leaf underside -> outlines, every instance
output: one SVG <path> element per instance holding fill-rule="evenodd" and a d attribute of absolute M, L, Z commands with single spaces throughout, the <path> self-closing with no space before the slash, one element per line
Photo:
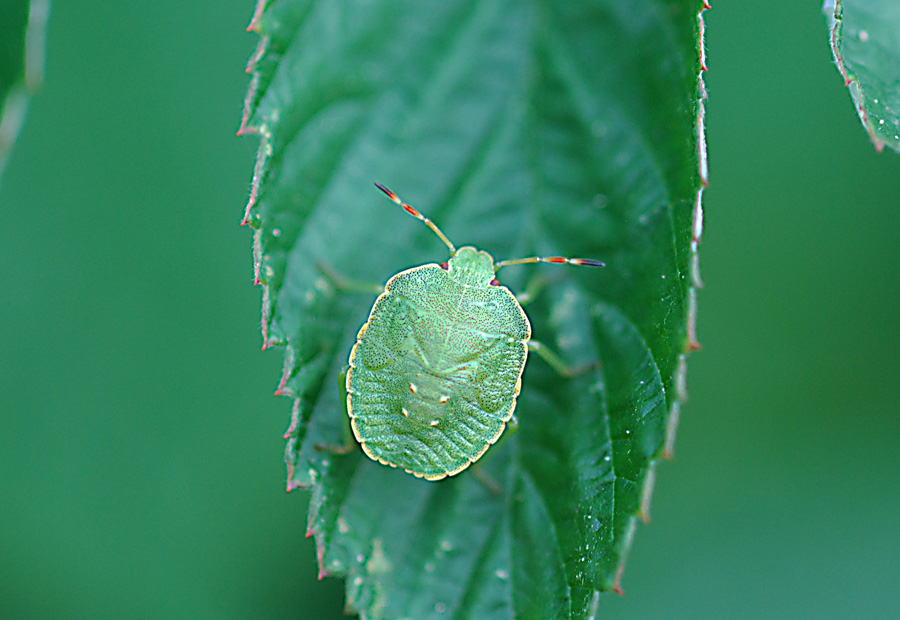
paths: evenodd
<path fill-rule="evenodd" d="M 895 0 L 825 0 L 823 8 L 829 25 L 832 50 L 839 70 L 848 88 L 860 119 L 877 149 L 881 151 L 885 145 L 900 153 L 900 4 Z"/>
<path fill-rule="evenodd" d="M 316 539 L 321 573 L 347 577 L 347 608 L 370 618 L 593 618 L 600 592 L 615 589 L 637 520 L 646 510 L 655 461 L 670 445 L 683 388 L 685 353 L 693 347 L 701 193 L 705 180 L 702 116 L 702 4 L 686 0 L 658 0 L 635 7 L 623 2 L 479 0 L 415 3 L 393 1 L 317 2 L 261 0 L 250 27 L 262 36 L 249 67 L 253 75 L 241 132 L 260 134 L 261 146 L 245 221 L 255 229 L 256 278 L 263 286 L 264 346 L 285 345 L 285 369 L 278 392 L 295 399 L 287 440 L 288 488 L 312 488 L 308 530 Z M 511 266 L 497 276 L 515 292 L 538 273 L 548 285 L 527 309 L 535 337 L 555 349 L 569 365 L 594 368 L 566 380 L 537 358 L 527 364 L 516 414 L 519 424 L 470 469 L 449 479 L 431 483 L 367 459 L 358 447 L 345 454 L 324 447 L 341 445 L 348 429 L 339 375 L 375 296 L 338 291 L 331 273 L 362 282 L 383 282 L 403 268 L 447 259 L 446 248 L 428 229 L 404 214 L 371 186 L 381 181 L 438 223 L 457 246 L 472 244 L 500 259 L 542 254 L 603 259 L 607 268 Z"/>

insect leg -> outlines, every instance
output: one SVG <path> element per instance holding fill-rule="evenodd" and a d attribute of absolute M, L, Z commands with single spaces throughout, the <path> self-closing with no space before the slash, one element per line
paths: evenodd
<path fill-rule="evenodd" d="M 540 342 L 531 339 L 528 343 L 529 350 L 539 356 L 559 374 L 566 377 L 574 377 L 595 368 L 599 366 L 599 362 L 592 362 L 573 367 L 568 365 L 559 355 Z"/>
<path fill-rule="evenodd" d="M 515 433 L 518 429 L 519 423 L 517 418 L 514 414 L 507 423 L 508 427 L 508 433 Z"/>
<path fill-rule="evenodd" d="M 344 409 L 343 424 L 342 423 L 343 436 L 341 445 L 327 444 L 317 444 L 314 446 L 316 450 L 325 451 L 340 455 L 347 454 L 355 450 L 357 445 L 353 435 L 350 423 L 350 418 L 347 409 L 346 377 L 349 371 L 349 366 L 344 366 L 338 374 L 338 382 L 339 396 L 343 404 Z"/>
<path fill-rule="evenodd" d="M 487 466 L 491 463 L 494 456 L 500 454 L 499 446 L 505 443 L 517 430 L 519 424 L 517 419 L 514 414 L 507 423 L 507 428 L 490 450 L 476 462 L 472 464 L 471 469 L 472 476 L 488 489 L 493 495 L 498 496 L 502 495 L 503 489 L 502 485 L 487 470 Z"/>
<path fill-rule="evenodd" d="M 526 305 L 533 302 L 548 284 L 549 280 L 546 278 L 539 275 L 534 275 L 527 282 L 524 291 L 516 295 L 516 299 L 520 305 Z"/>
<path fill-rule="evenodd" d="M 329 266 L 323 263 L 317 263 L 317 268 L 333 286 L 338 291 L 346 293 L 379 294 L 384 292 L 384 285 L 350 279 L 338 273 Z"/>
<path fill-rule="evenodd" d="M 480 466 L 482 462 L 477 462 L 472 467 L 472 476 L 487 488 L 490 493 L 495 496 L 501 496 L 504 488 Z"/>

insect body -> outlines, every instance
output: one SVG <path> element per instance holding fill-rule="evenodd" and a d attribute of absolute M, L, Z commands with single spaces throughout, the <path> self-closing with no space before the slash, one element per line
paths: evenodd
<path fill-rule="evenodd" d="M 556 257 L 518 259 L 495 264 L 490 254 L 471 247 L 455 248 L 437 226 L 389 190 L 376 184 L 388 197 L 430 227 L 449 247 L 452 256 L 446 264 L 428 264 L 402 271 L 391 278 L 376 301 L 351 350 L 346 381 L 348 411 L 354 435 L 370 458 L 432 481 L 457 474 L 479 458 L 500 437 L 515 408 L 531 336 L 530 322 L 515 296 L 495 279 L 496 270 L 505 265 L 536 262 L 548 262 L 603 266 L 597 261 Z"/>

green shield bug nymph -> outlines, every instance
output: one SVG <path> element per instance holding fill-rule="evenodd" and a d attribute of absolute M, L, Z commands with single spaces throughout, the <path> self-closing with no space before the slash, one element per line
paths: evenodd
<path fill-rule="evenodd" d="M 603 266 L 599 261 L 558 257 L 534 257 L 494 262 L 490 254 L 469 246 L 457 249 L 436 225 L 385 187 L 376 184 L 391 200 L 432 229 L 448 247 L 452 256 L 446 264 L 427 264 L 402 271 L 389 279 L 351 349 L 346 379 L 347 407 L 354 435 L 369 458 L 432 481 L 457 474 L 476 461 L 498 440 L 514 412 L 529 348 L 542 352 L 532 340 L 530 322 L 516 297 L 495 279 L 496 270 L 507 265 L 542 262 Z"/>

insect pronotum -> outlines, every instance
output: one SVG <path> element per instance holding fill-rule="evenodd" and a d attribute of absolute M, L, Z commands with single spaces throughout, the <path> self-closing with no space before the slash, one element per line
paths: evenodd
<path fill-rule="evenodd" d="M 511 265 L 542 262 L 573 265 L 604 266 L 597 260 L 561 257 L 532 257 L 494 262 L 491 255 L 470 246 L 456 248 L 446 235 L 429 219 L 377 182 L 376 186 L 404 210 L 427 225 L 450 248 L 449 262 L 426 264 L 403 271 L 390 278 L 359 332 L 350 354 L 346 381 L 347 407 L 354 435 L 368 457 L 430 481 L 458 474 L 479 459 L 501 435 L 514 412 L 527 356 L 531 337 L 531 325 L 517 298 L 496 280 L 496 270 Z"/>

